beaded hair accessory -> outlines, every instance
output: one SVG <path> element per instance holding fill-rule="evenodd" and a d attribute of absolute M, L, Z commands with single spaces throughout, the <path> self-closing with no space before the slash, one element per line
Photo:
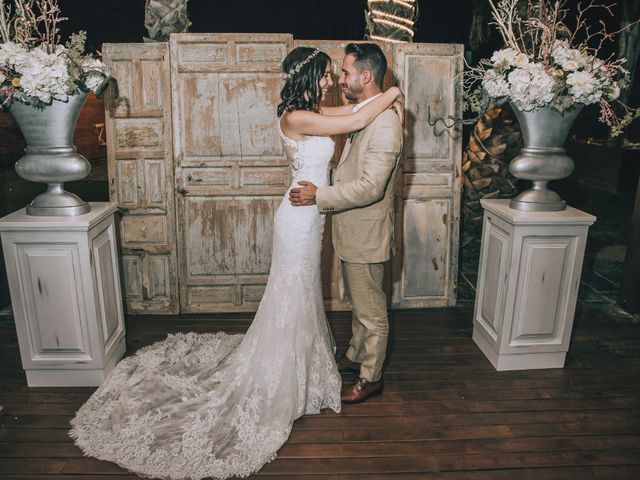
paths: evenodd
<path fill-rule="evenodd" d="M 302 67 L 308 63 L 320 53 L 320 49 L 316 48 L 306 59 L 299 63 L 293 68 L 285 75 L 285 80 L 292 77 L 294 75 L 298 73 L 302 68 Z"/>

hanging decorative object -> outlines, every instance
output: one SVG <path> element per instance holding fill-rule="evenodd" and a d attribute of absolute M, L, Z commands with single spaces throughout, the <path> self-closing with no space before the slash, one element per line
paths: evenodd
<path fill-rule="evenodd" d="M 366 39 L 397 43 L 412 42 L 415 31 L 415 24 L 418 18 L 418 2 L 415 0 L 368 0 L 368 10 L 365 14 L 366 24 Z"/>
<path fill-rule="evenodd" d="M 146 0 L 145 9 L 145 26 L 150 36 L 143 39 L 148 42 L 162 42 L 168 41 L 170 33 L 182 33 L 187 32 L 191 23 L 188 17 L 187 6 L 188 0 Z"/>

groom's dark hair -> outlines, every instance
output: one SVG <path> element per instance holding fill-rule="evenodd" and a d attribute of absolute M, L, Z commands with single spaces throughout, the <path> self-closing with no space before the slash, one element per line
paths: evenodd
<path fill-rule="evenodd" d="M 360 71 L 367 70 L 371 72 L 375 82 L 380 89 L 383 89 L 383 83 L 387 68 L 387 61 L 385 56 L 381 49 L 377 44 L 371 43 L 349 43 L 345 48 L 345 55 L 353 54 L 356 60 L 354 64 Z"/>

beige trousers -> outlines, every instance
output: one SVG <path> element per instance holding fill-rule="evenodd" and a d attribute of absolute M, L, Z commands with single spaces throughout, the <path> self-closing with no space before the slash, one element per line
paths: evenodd
<path fill-rule="evenodd" d="M 341 265 L 345 286 L 352 305 L 352 337 L 346 355 L 350 360 L 361 363 L 360 377 L 371 382 L 381 379 L 383 363 L 386 355 L 389 328 L 386 297 L 383 287 L 384 263 L 364 264 L 352 263 L 341 261 Z"/>

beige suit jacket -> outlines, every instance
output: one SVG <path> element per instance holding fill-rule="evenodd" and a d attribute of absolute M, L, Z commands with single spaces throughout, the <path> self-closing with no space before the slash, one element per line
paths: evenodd
<path fill-rule="evenodd" d="M 332 213 L 332 221 L 333 243 L 337 256 L 342 260 L 353 263 L 379 263 L 389 259 L 393 248 L 395 215 L 394 206 L 396 179 L 402 151 L 402 126 L 396 112 L 387 109 L 375 119 L 369 126 L 353 135 L 345 146 L 340 160 L 333 173 L 333 185 L 319 188 L 316 193 L 316 203 L 321 213 Z"/>

